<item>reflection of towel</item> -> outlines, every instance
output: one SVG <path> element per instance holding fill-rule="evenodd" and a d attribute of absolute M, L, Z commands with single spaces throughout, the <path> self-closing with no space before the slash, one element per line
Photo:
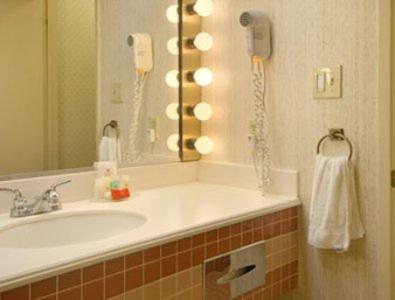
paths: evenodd
<path fill-rule="evenodd" d="M 104 136 L 101 141 L 99 147 L 99 161 L 110 161 L 117 162 L 119 165 L 121 162 L 121 148 L 119 139 L 115 137 L 108 137 Z"/>
<path fill-rule="evenodd" d="M 321 249 L 332 249 L 340 252 L 344 252 L 348 250 L 351 240 L 362 238 L 365 233 L 359 214 L 356 193 L 354 174 L 352 164 L 347 157 L 326 157 L 318 154 L 316 160 L 312 200 L 310 211 L 310 221 L 308 239 L 309 244 Z"/>

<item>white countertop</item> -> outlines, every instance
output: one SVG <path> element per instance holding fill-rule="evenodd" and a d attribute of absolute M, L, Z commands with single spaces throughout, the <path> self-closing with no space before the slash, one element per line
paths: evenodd
<path fill-rule="evenodd" d="M 0 291 L 25 281 L 38 278 L 82 264 L 92 263 L 97 260 L 134 251 L 200 232 L 287 208 L 300 205 L 300 201 L 296 198 L 281 196 L 262 197 L 259 192 L 226 186 L 216 185 L 197 182 L 195 183 L 173 186 L 148 190 L 136 193 L 130 200 L 122 202 L 100 202 L 84 201 L 64 203 L 62 211 L 51 213 L 51 215 L 86 210 L 118 210 L 131 212 L 145 216 L 147 220 L 143 225 L 129 232 L 106 239 L 87 243 L 46 248 L 30 248 L 26 249 L 4 248 L 0 247 Z M 6 213 L 0 216 L 0 230 L 5 226 L 21 220 L 19 219 L 11 219 Z M 34 220 L 47 217 L 45 215 L 28 217 Z"/>

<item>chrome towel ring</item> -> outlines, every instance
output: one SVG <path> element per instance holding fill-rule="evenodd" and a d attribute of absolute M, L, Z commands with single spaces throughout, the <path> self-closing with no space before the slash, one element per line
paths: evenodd
<path fill-rule="evenodd" d="M 346 141 L 348 145 L 350 150 L 349 154 L 348 159 L 351 160 L 353 156 L 353 147 L 351 142 L 349 138 L 345 135 L 344 130 L 345 129 L 330 129 L 328 135 L 326 135 L 319 140 L 317 147 L 317 154 L 321 154 L 320 153 L 321 146 L 326 139 L 334 140 L 339 141 Z"/>
<path fill-rule="evenodd" d="M 104 126 L 103 131 L 103 136 L 107 135 L 106 134 L 106 132 L 107 128 L 111 128 L 115 130 L 116 130 L 116 137 L 119 138 L 120 134 L 119 126 L 117 121 L 113 120 L 109 122 L 109 123 Z"/>

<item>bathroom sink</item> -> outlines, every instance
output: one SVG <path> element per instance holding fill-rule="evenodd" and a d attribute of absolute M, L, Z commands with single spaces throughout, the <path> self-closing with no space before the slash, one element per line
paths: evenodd
<path fill-rule="evenodd" d="M 78 212 L 73 213 L 69 212 L 51 215 L 50 214 L 29 220 L 28 218 L 0 230 L 0 247 L 9 248 L 35 248 L 54 247 L 85 243 L 101 240 L 132 231 L 145 223 L 146 219 L 142 216 L 131 213 L 116 211 L 91 211 L 89 212 Z"/>

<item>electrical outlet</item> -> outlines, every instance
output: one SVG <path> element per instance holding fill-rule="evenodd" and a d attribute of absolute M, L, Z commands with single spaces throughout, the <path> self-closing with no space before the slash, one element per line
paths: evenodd
<path fill-rule="evenodd" d="M 112 102 L 115 103 L 121 103 L 123 102 L 122 95 L 122 83 L 120 82 L 114 82 L 112 86 Z"/>

